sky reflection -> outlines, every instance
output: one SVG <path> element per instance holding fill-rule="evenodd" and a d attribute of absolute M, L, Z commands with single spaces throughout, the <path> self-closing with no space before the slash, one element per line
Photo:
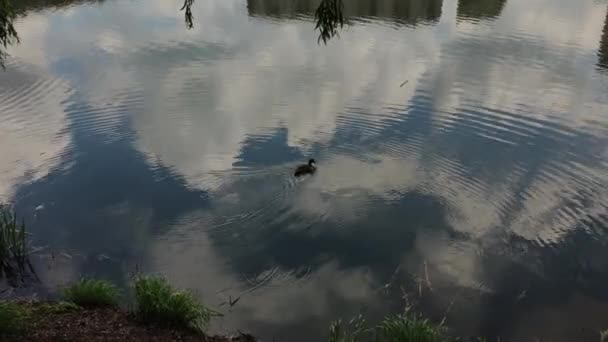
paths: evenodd
<path fill-rule="evenodd" d="M 10 49 L 6 72 L 0 76 L 0 137 L 1 146 L 0 192 L 30 218 L 36 243 L 74 254 L 70 262 L 41 272 L 55 285 L 83 274 L 103 275 L 125 284 L 135 264 L 150 272 L 161 272 L 178 285 L 197 290 L 208 303 L 219 306 L 229 296 L 244 296 L 232 313 L 218 323 L 217 329 L 251 329 L 261 336 L 308 341 L 322 337 L 330 320 L 366 310 L 372 318 L 400 308 L 401 286 L 412 295 L 430 317 L 440 319 L 451 302 L 455 303 L 447 323 L 462 334 L 567 337 L 578 328 L 592 336 L 608 323 L 595 317 L 607 317 L 605 283 L 608 165 L 605 76 L 606 5 L 595 1 L 355 1 L 346 8 L 352 23 L 335 39 L 320 47 L 310 18 L 314 2 L 238 1 L 196 1 L 194 29 L 185 29 L 177 1 L 147 1 L 146 6 L 130 1 L 87 2 L 71 7 L 29 13 L 16 24 L 23 43 Z M 321 171 L 311 179 L 295 180 L 290 176 L 294 165 L 314 155 Z M 432 285 L 420 291 L 420 279 L 428 277 Z M 569 321 L 572 331 L 554 322 Z"/>

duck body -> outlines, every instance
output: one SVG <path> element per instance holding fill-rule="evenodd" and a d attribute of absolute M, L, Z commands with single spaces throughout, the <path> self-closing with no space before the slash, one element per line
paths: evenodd
<path fill-rule="evenodd" d="M 314 159 L 310 159 L 308 163 L 308 164 L 301 165 L 296 168 L 294 175 L 296 177 L 298 177 L 309 174 L 313 174 L 316 170 L 317 169 L 315 165 L 313 165 L 317 163 Z"/>

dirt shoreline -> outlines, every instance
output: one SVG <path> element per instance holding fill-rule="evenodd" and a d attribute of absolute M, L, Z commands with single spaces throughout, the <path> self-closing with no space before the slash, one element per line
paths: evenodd
<path fill-rule="evenodd" d="M 29 342 L 40 341 L 46 342 L 55 341 L 171 341 L 237 342 L 253 342 L 257 340 L 252 336 L 247 334 L 239 334 L 232 336 L 211 336 L 193 332 L 143 324 L 137 321 L 135 317 L 125 310 L 114 308 L 81 308 L 73 306 L 69 308 L 63 307 L 61 303 L 48 303 L 40 302 L 28 303 L 22 302 L 18 304 L 28 312 L 26 320 L 27 322 L 22 331 L 11 336 L 0 337 L 0 341 L 25 341 Z"/>

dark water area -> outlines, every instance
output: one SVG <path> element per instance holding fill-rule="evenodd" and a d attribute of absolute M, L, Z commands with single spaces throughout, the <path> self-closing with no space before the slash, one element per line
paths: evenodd
<path fill-rule="evenodd" d="M 453 334 L 499 336 L 504 340 L 597 341 L 608 323 L 608 2 L 596 0 L 344 0 L 348 25 L 326 45 L 318 44 L 312 16 L 319 1 L 237 0 L 198 0 L 193 7 L 194 28 L 186 29 L 180 1 L 150 0 L 63 1 L 21 1 L 16 26 L 22 42 L 9 48 L 6 69 L 0 77 L 0 199 L 12 203 L 26 219 L 35 246 L 43 248 L 35 258 L 42 283 L 41 295 L 55 293 L 65 284 L 84 276 L 106 277 L 126 288 L 134 271 L 161 273 L 177 286 L 194 290 L 206 303 L 227 313 L 213 328 L 218 331 L 244 330 L 271 341 L 321 341 L 331 321 L 365 312 L 371 320 L 403 309 L 406 300 L 437 323 L 443 318 Z M 293 168 L 313 157 L 320 167 L 314 176 L 294 179 Z M 225 302 L 240 297 L 232 309 Z"/>

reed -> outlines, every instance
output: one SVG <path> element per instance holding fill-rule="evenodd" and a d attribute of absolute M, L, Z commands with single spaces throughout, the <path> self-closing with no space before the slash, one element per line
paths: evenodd
<path fill-rule="evenodd" d="M 380 340 L 386 342 L 400 342 L 404 341 L 419 342 L 437 342 L 441 341 L 441 333 L 440 328 L 432 324 L 429 320 L 410 314 L 406 314 L 387 317 L 377 327 Z"/>
<path fill-rule="evenodd" d="M 0 205 L 0 276 L 5 279 L 12 280 L 22 278 L 28 273 L 35 275 L 34 269 L 29 260 L 29 246 L 27 242 L 25 224 L 22 220 L 20 223 L 17 216 L 10 206 L 6 205 Z"/>
<path fill-rule="evenodd" d="M 10 302 L 0 301 L 0 340 L 19 334 L 26 330 L 29 316 L 27 310 L 18 304 Z"/>

